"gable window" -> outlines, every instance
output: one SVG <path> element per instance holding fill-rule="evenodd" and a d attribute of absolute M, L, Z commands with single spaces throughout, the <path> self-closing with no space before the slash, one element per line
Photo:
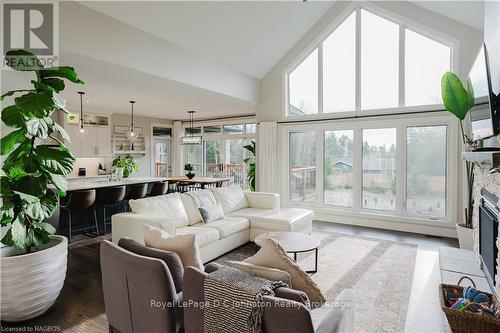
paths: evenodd
<path fill-rule="evenodd" d="M 329 113 L 387 109 L 396 109 L 407 112 L 401 108 L 427 105 L 435 106 L 441 104 L 440 79 L 443 73 L 451 68 L 452 47 L 418 32 L 402 23 L 394 22 L 371 11 L 359 7 L 353 12 L 327 36 L 299 63 L 287 73 L 287 116 L 308 116 Z"/>

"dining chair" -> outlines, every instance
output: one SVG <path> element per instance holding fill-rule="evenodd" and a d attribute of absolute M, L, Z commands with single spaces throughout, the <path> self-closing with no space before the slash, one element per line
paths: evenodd
<path fill-rule="evenodd" d="M 126 187 L 123 185 L 120 186 L 108 187 L 97 190 L 97 202 L 101 205 L 103 212 L 103 224 L 104 234 L 106 234 L 106 230 L 107 220 L 111 220 L 111 216 L 106 217 L 106 213 L 108 209 L 112 208 L 116 208 L 118 205 L 122 205 L 124 198 L 125 200 Z"/>

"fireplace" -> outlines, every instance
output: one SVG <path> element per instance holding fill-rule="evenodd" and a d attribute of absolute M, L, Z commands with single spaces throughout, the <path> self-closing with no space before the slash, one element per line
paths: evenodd
<path fill-rule="evenodd" d="M 498 230 L 498 217 L 500 216 L 499 201 L 498 197 L 483 188 L 481 191 L 481 202 L 479 208 L 479 252 L 482 264 L 482 268 L 493 291 L 496 285 L 497 263 L 498 248 L 497 244 Z"/>

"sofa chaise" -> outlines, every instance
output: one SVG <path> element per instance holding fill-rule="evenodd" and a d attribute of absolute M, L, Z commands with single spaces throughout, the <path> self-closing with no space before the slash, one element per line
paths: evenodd
<path fill-rule="evenodd" d="M 194 199 L 187 193 L 174 193 L 153 197 L 129 201 L 132 213 L 121 213 L 112 216 L 112 240 L 116 245 L 120 239 L 126 237 L 144 244 L 144 238 L 143 225 L 150 225 L 165 230 L 171 235 L 194 234 L 199 247 L 202 261 L 206 263 L 254 239 L 260 234 L 275 231 L 293 231 L 307 233 L 311 233 L 314 214 L 311 210 L 296 208 L 280 208 L 280 194 L 260 192 L 244 192 L 238 185 L 218 188 L 201 190 L 213 195 L 218 204 L 222 207 L 224 218 L 208 224 L 203 223 Z"/>

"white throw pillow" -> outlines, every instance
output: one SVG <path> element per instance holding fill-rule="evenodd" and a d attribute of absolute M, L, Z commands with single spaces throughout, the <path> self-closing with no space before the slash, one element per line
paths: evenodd
<path fill-rule="evenodd" d="M 179 193 L 173 193 L 169 194 L 135 200 L 130 200 L 129 203 L 132 212 L 143 215 L 164 217 L 174 221 L 177 228 L 189 225 L 189 220 Z"/>
<path fill-rule="evenodd" d="M 280 246 L 276 240 L 272 238 L 267 238 L 263 243 L 260 250 L 253 256 L 244 260 L 244 262 L 267 267 L 275 268 L 289 273 L 291 280 L 294 289 L 302 291 L 307 295 L 311 303 L 311 308 L 316 308 L 321 306 L 326 301 L 321 291 L 312 278 L 305 272 L 287 255 L 285 250 Z"/>
<path fill-rule="evenodd" d="M 195 239 L 195 235 L 191 234 L 172 236 L 165 231 L 148 225 L 143 225 L 145 245 L 157 249 L 175 252 L 179 256 L 184 267 L 191 266 L 204 270 L 200 255 L 198 246 Z"/>
<path fill-rule="evenodd" d="M 223 210 L 224 214 L 228 214 L 232 212 L 246 208 L 249 208 L 249 204 L 243 191 L 240 186 L 236 185 L 231 186 L 211 189 L 212 191 Z"/>
<path fill-rule="evenodd" d="M 202 222 L 201 216 L 198 210 L 198 208 L 194 201 L 190 196 L 185 193 L 181 193 L 181 199 L 185 208 L 185 210 L 189 219 L 190 225 L 193 225 Z"/>
<path fill-rule="evenodd" d="M 290 274 L 286 272 L 279 269 L 261 266 L 242 261 L 227 261 L 228 266 L 236 268 L 249 274 L 253 276 L 260 277 L 272 281 L 280 281 L 286 283 L 292 289 Z"/>
<path fill-rule="evenodd" d="M 222 209 L 220 205 L 219 204 L 215 204 L 215 205 L 208 207 L 199 207 L 198 209 L 200 214 L 202 218 L 203 223 L 207 224 L 220 220 L 224 218 L 224 214 Z"/>

